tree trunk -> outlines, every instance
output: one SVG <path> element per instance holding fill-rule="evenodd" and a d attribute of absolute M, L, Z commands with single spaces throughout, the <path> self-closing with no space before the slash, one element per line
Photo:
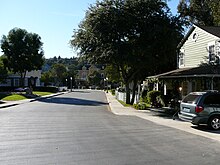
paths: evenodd
<path fill-rule="evenodd" d="M 130 92 L 129 83 L 126 83 L 126 104 L 130 104 Z"/>
<path fill-rule="evenodd" d="M 132 94 L 131 105 L 135 104 L 134 103 L 136 91 L 137 82 L 135 80 L 133 81 Z"/>
<path fill-rule="evenodd" d="M 22 73 L 24 72 L 20 72 L 20 86 L 23 87 L 24 87 L 25 84 L 23 83 L 25 83 L 24 80 L 25 82 L 26 72 Z"/>

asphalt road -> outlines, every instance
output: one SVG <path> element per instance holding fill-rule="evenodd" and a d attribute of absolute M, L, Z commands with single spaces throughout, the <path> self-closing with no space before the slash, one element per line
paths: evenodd
<path fill-rule="evenodd" d="M 48 99 L 44 99 L 37 101 L 7 108 L 0 110 L 0 165 L 96 165 L 190 165 L 219 164 L 220 160 L 220 146 L 219 142 L 172 128 L 162 126 L 140 118 L 131 116 L 117 116 L 111 113 L 109 110 L 104 93 L 99 91 L 88 91 L 77 91 L 63 95 Z"/>

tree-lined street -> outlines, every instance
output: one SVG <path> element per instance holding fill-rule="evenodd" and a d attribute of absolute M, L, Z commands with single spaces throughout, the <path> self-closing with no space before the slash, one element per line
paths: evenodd
<path fill-rule="evenodd" d="M 104 92 L 98 91 L 81 90 L 50 98 L 44 99 L 7 108 L 0 110 L 0 164 L 14 164 L 19 165 L 32 164 L 56 164 L 97 165 L 112 164 L 117 165 L 132 164 L 159 164 L 163 165 L 180 164 L 213 164 L 220 161 L 219 155 L 220 149 L 219 142 L 195 135 L 179 130 L 156 124 L 152 122 L 133 116 L 118 116 L 111 113 L 106 100 Z"/>

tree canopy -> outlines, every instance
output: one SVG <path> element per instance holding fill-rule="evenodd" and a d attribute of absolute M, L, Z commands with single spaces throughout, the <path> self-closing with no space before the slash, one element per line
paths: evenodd
<path fill-rule="evenodd" d="M 129 84 L 130 82 L 144 79 L 147 75 L 151 75 L 175 68 L 176 66 L 176 47 L 182 36 L 182 25 L 176 17 L 172 16 L 169 9 L 164 1 L 160 0 L 104 0 L 101 2 L 97 1 L 95 5 L 91 5 L 89 9 L 87 10 L 85 18 L 79 26 L 79 29 L 75 30 L 71 43 L 72 46 L 79 50 L 79 54 L 86 57 L 93 62 L 109 64 L 113 65 L 121 74 L 124 82 L 126 84 L 127 98 L 127 102 L 128 104 L 130 99 L 129 94 Z"/>
<path fill-rule="evenodd" d="M 0 59 L 0 82 L 4 82 L 8 75 L 8 72 L 3 63 L 4 57 L 5 56 L 1 56 Z"/>
<path fill-rule="evenodd" d="M 179 3 L 178 8 L 178 12 L 179 12 L 181 17 L 185 19 L 189 23 L 196 23 L 201 25 L 214 26 L 212 25 L 220 26 L 220 1 L 218 0 L 181 0 Z"/>
<path fill-rule="evenodd" d="M 5 57 L 4 64 L 9 70 L 15 73 L 19 73 L 21 77 L 21 84 L 23 87 L 23 79 L 25 78 L 27 70 L 28 71 L 37 70 L 41 68 L 43 64 L 43 57 L 44 53 L 42 48 L 43 44 L 41 41 L 41 37 L 37 34 L 33 33 L 28 33 L 25 29 L 15 28 L 11 30 L 10 30 L 7 36 L 3 35 L 1 42 L 1 48 L 3 52 Z"/>

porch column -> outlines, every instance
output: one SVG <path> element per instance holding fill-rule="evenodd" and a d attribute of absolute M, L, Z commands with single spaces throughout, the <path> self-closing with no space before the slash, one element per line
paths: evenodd
<path fill-rule="evenodd" d="M 156 89 L 154 90 L 158 91 L 159 89 L 159 83 L 157 81 L 156 85 Z"/>
<path fill-rule="evenodd" d="M 167 95 L 167 87 L 165 82 L 164 85 L 164 95 Z"/>

